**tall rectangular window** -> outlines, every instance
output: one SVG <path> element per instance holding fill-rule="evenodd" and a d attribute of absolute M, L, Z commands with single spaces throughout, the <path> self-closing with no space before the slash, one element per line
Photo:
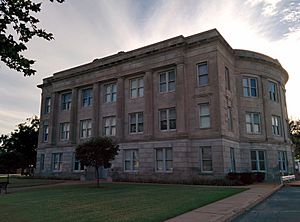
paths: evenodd
<path fill-rule="evenodd" d="M 260 113 L 246 113 L 246 129 L 247 133 L 252 134 L 260 134 L 261 132 L 261 122 Z"/>
<path fill-rule="evenodd" d="M 229 70 L 226 66 L 225 69 L 225 88 L 228 90 L 230 90 L 230 79 Z"/>
<path fill-rule="evenodd" d="M 160 73 L 160 92 L 168 92 L 175 91 L 176 85 L 176 77 L 175 70 L 170 70 L 168 71 L 167 71 Z"/>
<path fill-rule="evenodd" d="M 43 121 L 43 142 L 48 142 L 49 132 L 49 124 L 48 120 L 44 120 L 46 121 Z"/>
<path fill-rule="evenodd" d="M 286 151 L 279 151 L 278 154 L 278 164 L 280 172 L 287 172 L 288 168 L 287 154 Z"/>
<path fill-rule="evenodd" d="M 104 136 L 115 136 L 116 134 L 116 117 L 114 116 L 111 116 L 103 118 L 104 124 Z"/>
<path fill-rule="evenodd" d="M 228 126 L 227 124 L 228 130 L 232 131 L 233 129 L 233 125 L 232 112 L 232 108 L 228 106 L 227 111 L 227 122 Z"/>
<path fill-rule="evenodd" d="M 80 172 L 84 171 L 84 165 L 80 163 L 80 162 L 77 158 L 76 160 L 75 152 L 73 155 L 73 161 L 74 159 L 73 164 L 73 171 L 76 172 Z"/>
<path fill-rule="evenodd" d="M 85 139 L 85 138 L 89 138 L 91 137 L 92 127 L 92 123 L 91 119 L 87 119 L 85 120 L 81 120 L 80 123 L 80 138 Z"/>
<path fill-rule="evenodd" d="M 174 108 L 169 108 L 167 109 L 163 109 L 159 111 L 160 117 L 160 130 L 164 131 L 171 130 L 175 130 L 176 128 L 176 109 Z"/>
<path fill-rule="evenodd" d="M 138 154 L 138 150 L 136 149 L 132 149 L 128 150 L 124 150 L 124 171 L 130 172 L 134 172 L 138 170 L 139 166 Z"/>
<path fill-rule="evenodd" d="M 82 92 L 82 104 L 81 102 L 82 107 L 87 107 L 92 105 L 93 96 L 93 92 L 92 88 L 88 88 L 90 89 L 83 89 Z"/>
<path fill-rule="evenodd" d="M 41 154 L 40 157 L 40 171 L 43 171 L 44 169 L 45 155 L 46 154 Z"/>
<path fill-rule="evenodd" d="M 141 78 L 137 78 L 130 80 L 130 97 L 132 98 L 143 97 L 144 95 L 144 81 L 143 77 L 139 77 Z"/>
<path fill-rule="evenodd" d="M 245 97 L 258 97 L 258 91 L 257 78 L 248 77 L 244 77 L 243 80 L 243 93 Z"/>
<path fill-rule="evenodd" d="M 200 124 L 200 128 L 209 128 L 210 126 L 210 114 L 209 103 L 204 103 L 199 105 L 199 110 Z"/>
<path fill-rule="evenodd" d="M 53 153 L 52 156 L 52 171 L 56 172 L 60 172 L 62 169 L 62 153 Z"/>
<path fill-rule="evenodd" d="M 278 95 L 277 84 L 273 82 L 269 81 L 268 83 L 268 87 L 269 99 L 273 101 L 278 101 Z"/>
<path fill-rule="evenodd" d="M 211 173 L 213 171 L 212 162 L 212 151 L 210 146 L 202 146 L 204 147 L 200 147 L 200 171 L 206 173 Z"/>
<path fill-rule="evenodd" d="M 51 111 L 51 97 L 46 97 L 45 101 L 45 105 L 44 112 L 45 114 L 49 114 Z"/>
<path fill-rule="evenodd" d="M 61 95 L 61 109 L 64 110 L 70 110 L 71 106 L 71 101 L 72 97 L 71 99 L 72 94 L 70 93 L 65 93 Z"/>
<path fill-rule="evenodd" d="M 173 161 L 172 152 L 172 148 L 157 148 L 156 150 L 155 148 L 156 166 L 156 171 L 161 172 L 171 172 L 173 169 Z"/>
<path fill-rule="evenodd" d="M 60 139 L 63 140 L 69 140 L 70 130 L 70 123 L 68 122 L 63 122 L 65 123 L 60 123 Z"/>
<path fill-rule="evenodd" d="M 198 85 L 200 86 L 209 84 L 208 83 L 208 66 L 207 62 L 203 62 L 197 65 L 197 73 Z"/>
<path fill-rule="evenodd" d="M 265 151 L 261 150 L 254 150 L 252 151 L 251 152 L 251 167 L 252 171 L 265 171 L 266 169 L 266 164 Z"/>
<path fill-rule="evenodd" d="M 105 97 L 104 99 L 105 103 L 116 102 L 117 96 L 117 87 L 116 83 L 110 83 L 112 84 L 108 84 L 104 86 L 105 90 Z"/>
<path fill-rule="evenodd" d="M 130 128 L 130 133 L 142 133 L 143 131 L 143 126 L 144 122 L 143 117 L 143 112 L 139 112 L 137 113 L 133 113 L 129 114 Z"/>
<path fill-rule="evenodd" d="M 278 116 L 272 116 L 272 131 L 273 135 L 278 136 L 282 135 L 281 134 L 281 124 L 280 117 Z"/>
<path fill-rule="evenodd" d="M 230 159 L 231 163 L 230 170 L 231 172 L 235 172 L 236 170 L 235 157 L 234 148 L 230 147 Z"/>

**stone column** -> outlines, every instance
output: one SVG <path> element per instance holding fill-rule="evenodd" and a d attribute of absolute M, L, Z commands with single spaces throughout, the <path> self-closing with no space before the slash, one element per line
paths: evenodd
<path fill-rule="evenodd" d="M 176 126 L 178 134 L 183 135 L 187 134 L 186 133 L 186 107 L 186 93 L 185 80 L 184 63 L 179 63 L 181 64 L 177 64 L 176 77 L 176 110 L 177 126 Z"/>
<path fill-rule="evenodd" d="M 81 101 L 78 100 L 78 90 L 79 89 L 76 88 L 72 89 L 72 98 L 71 102 L 70 119 L 70 141 L 72 144 L 76 144 L 78 135 L 77 134 L 77 121 L 78 105 Z"/>
<path fill-rule="evenodd" d="M 99 136 L 99 110 L 100 96 L 100 90 L 99 83 L 94 83 L 93 86 L 93 104 L 92 102 L 93 108 L 93 112 L 92 129 L 92 136 L 96 137 Z"/>
<path fill-rule="evenodd" d="M 59 114 L 60 110 L 59 97 L 59 93 L 55 92 L 53 92 L 51 96 L 51 105 L 52 105 L 50 113 L 49 126 L 50 139 L 52 139 L 48 141 L 50 142 L 51 140 L 51 145 L 56 145 L 57 130 L 59 130 L 57 127 L 57 117 Z"/>
<path fill-rule="evenodd" d="M 117 111 L 116 118 L 116 138 L 120 141 L 122 141 L 124 138 L 124 116 L 125 106 L 124 108 L 125 103 L 124 87 L 124 78 L 120 77 L 119 77 L 117 81 L 117 96 L 116 107 Z"/>
<path fill-rule="evenodd" d="M 154 110 L 153 91 L 153 75 L 152 71 L 146 71 L 144 78 L 144 100 L 145 104 L 144 113 L 144 123 L 145 137 L 148 139 L 152 139 L 154 135 Z"/>

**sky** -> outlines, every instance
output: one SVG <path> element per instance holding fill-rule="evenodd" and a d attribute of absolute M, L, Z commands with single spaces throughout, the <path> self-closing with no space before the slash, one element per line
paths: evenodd
<path fill-rule="evenodd" d="M 41 90 L 37 88 L 38 84 L 42 83 L 42 79 L 50 76 L 59 71 L 90 62 L 97 58 L 108 56 L 121 51 L 127 51 L 180 35 L 187 36 L 196 34 L 216 27 L 233 49 L 244 49 L 259 52 L 277 59 L 289 74 L 289 80 L 286 86 L 287 105 L 289 118 L 300 119 L 299 89 L 300 83 L 300 0 L 184 0 L 66 0 L 64 4 L 54 3 L 44 0 L 41 12 L 35 15 L 40 19 L 39 26 L 54 34 L 55 40 L 50 41 L 34 38 L 28 45 L 28 50 L 23 54 L 36 62 L 34 67 L 37 71 L 36 76 L 24 77 L 22 73 L 8 69 L 4 63 L 0 63 L 0 134 L 7 134 L 14 130 L 17 124 L 24 122 L 27 118 L 40 113 L 40 100 Z"/>

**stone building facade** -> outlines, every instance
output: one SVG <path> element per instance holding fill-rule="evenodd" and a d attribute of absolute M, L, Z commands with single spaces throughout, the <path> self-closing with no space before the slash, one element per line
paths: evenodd
<path fill-rule="evenodd" d="M 265 172 L 269 180 L 273 180 L 283 173 L 293 172 L 293 159 L 288 132 L 285 86 L 289 75 L 277 60 L 256 52 L 232 49 L 216 29 L 201 33 L 186 37 L 180 36 L 127 52 L 120 52 L 114 55 L 99 59 L 87 64 L 56 73 L 45 79 L 38 87 L 42 89 L 41 110 L 41 121 L 37 159 L 36 174 L 46 176 L 59 176 L 78 177 L 84 173 L 84 167 L 75 159 L 74 152 L 76 145 L 90 137 L 99 136 L 113 136 L 119 141 L 120 150 L 109 172 L 114 178 L 126 180 L 165 181 L 175 182 L 182 181 L 189 181 L 199 178 L 222 178 L 229 172 L 243 172 L 260 171 Z"/>

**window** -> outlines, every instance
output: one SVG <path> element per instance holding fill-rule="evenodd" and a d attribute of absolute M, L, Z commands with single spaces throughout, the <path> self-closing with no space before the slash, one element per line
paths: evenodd
<path fill-rule="evenodd" d="M 105 103 L 114 102 L 116 102 L 117 94 L 117 87 L 116 83 L 111 83 L 113 84 L 109 84 L 105 85 L 105 97 L 104 99 Z"/>
<path fill-rule="evenodd" d="M 231 160 L 230 172 L 235 172 L 236 171 L 235 158 L 234 148 L 230 147 L 230 162 Z"/>
<path fill-rule="evenodd" d="M 85 167 L 84 169 L 84 165 L 80 163 L 80 161 L 76 159 L 75 152 L 73 155 L 74 162 L 73 165 L 73 171 L 77 172 L 81 172 L 84 171 Z"/>
<path fill-rule="evenodd" d="M 281 134 L 281 124 L 280 117 L 278 116 L 272 116 L 272 131 L 273 135 L 278 136 L 282 135 Z"/>
<path fill-rule="evenodd" d="M 66 123 L 60 123 L 60 139 L 63 140 L 67 140 L 69 139 L 70 129 L 70 123 L 68 122 L 64 122 Z"/>
<path fill-rule="evenodd" d="M 167 109 L 163 109 L 159 111 L 160 115 L 160 130 L 164 131 L 171 130 L 176 130 L 176 109 L 174 108 L 171 108 Z"/>
<path fill-rule="evenodd" d="M 61 171 L 62 169 L 62 153 L 53 153 L 52 156 L 52 171 Z"/>
<path fill-rule="evenodd" d="M 287 154 L 286 151 L 279 151 L 278 154 L 278 163 L 280 172 L 287 172 L 288 168 Z"/>
<path fill-rule="evenodd" d="M 132 172 L 137 171 L 139 167 L 138 155 L 138 151 L 137 149 L 134 149 L 130 150 L 124 150 L 124 171 L 127 171 Z"/>
<path fill-rule="evenodd" d="M 204 147 L 200 147 L 200 171 L 205 173 L 206 172 L 211 173 L 213 171 L 212 164 L 212 154 L 211 147 L 209 146 L 202 146 Z"/>
<path fill-rule="evenodd" d="M 175 70 L 171 70 L 164 72 L 160 73 L 160 92 L 168 92 L 175 91 L 176 83 L 176 79 Z"/>
<path fill-rule="evenodd" d="M 144 81 L 143 77 L 139 78 L 138 78 L 130 80 L 130 97 L 132 98 L 143 97 L 144 95 Z"/>
<path fill-rule="evenodd" d="M 264 171 L 266 170 L 265 153 L 263 150 L 253 150 L 255 151 L 251 151 L 251 165 L 252 171 Z"/>
<path fill-rule="evenodd" d="M 278 97 L 277 84 L 273 82 L 269 81 L 268 84 L 268 88 L 269 96 L 270 100 L 274 101 L 278 101 Z"/>
<path fill-rule="evenodd" d="M 243 88 L 244 96 L 249 97 L 256 97 L 258 96 L 257 83 L 257 79 L 255 78 L 254 78 L 247 77 L 243 78 Z"/>
<path fill-rule="evenodd" d="M 44 120 L 46 121 L 43 121 L 43 142 L 48 142 L 49 132 L 49 124 L 48 120 Z"/>
<path fill-rule="evenodd" d="M 254 134 L 260 134 L 261 132 L 261 125 L 260 114 L 258 113 L 247 113 L 246 116 L 246 129 L 247 133 Z"/>
<path fill-rule="evenodd" d="M 87 107 L 92 105 L 93 94 L 93 90 L 90 88 L 88 89 L 83 89 L 82 92 L 82 107 Z"/>
<path fill-rule="evenodd" d="M 85 120 L 81 120 L 80 123 L 80 138 L 82 138 L 82 139 L 91 137 L 92 125 L 92 121 L 89 119 Z"/>
<path fill-rule="evenodd" d="M 225 88 L 228 90 L 230 90 L 230 79 L 229 70 L 226 66 L 225 69 Z"/>
<path fill-rule="evenodd" d="M 172 149 L 173 148 L 158 148 L 154 151 L 156 151 L 156 171 L 161 172 L 170 172 L 173 170 Z"/>
<path fill-rule="evenodd" d="M 73 94 L 69 93 L 65 93 L 61 95 L 61 109 L 64 110 L 70 110 L 71 106 L 71 95 Z"/>
<path fill-rule="evenodd" d="M 133 113 L 129 114 L 130 128 L 130 133 L 142 133 L 143 131 L 143 113 L 141 112 L 137 112 L 139 113 Z"/>
<path fill-rule="evenodd" d="M 104 136 L 115 136 L 116 134 L 116 118 L 115 116 L 111 116 L 109 117 L 105 117 L 104 120 Z"/>
<path fill-rule="evenodd" d="M 197 70 L 198 82 L 199 86 L 206 85 L 208 84 L 208 66 L 207 62 L 204 62 L 197 65 Z"/>
<path fill-rule="evenodd" d="M 45 109 L 44 113 L 46 114 L 50 113 L 51 109 L 51 97 L 46 97 L 45 102 Z"/>
<path fill-rule="evenodd" d="M 229 107 L 227 109 L 227 118 L 228 130 L 231 130 L 229 131 L 233 130 L 233 126 L 232 113 L 232 109 L 233 108 Z"/>
<path fill-rule="evenodd" d="M 209 104 L 207 103 L 203 103 L 205 104 L 200 104 L 199 107 L 200 123 L 200 128 L 209 128 L 210 126 L 210 113 Z"/>
<path fill-rule="evenodd" d="M 43 171 L 44 169 L 44 168 L 45 154 L 41 154 L 40 157 L 40 171 Z"/>

